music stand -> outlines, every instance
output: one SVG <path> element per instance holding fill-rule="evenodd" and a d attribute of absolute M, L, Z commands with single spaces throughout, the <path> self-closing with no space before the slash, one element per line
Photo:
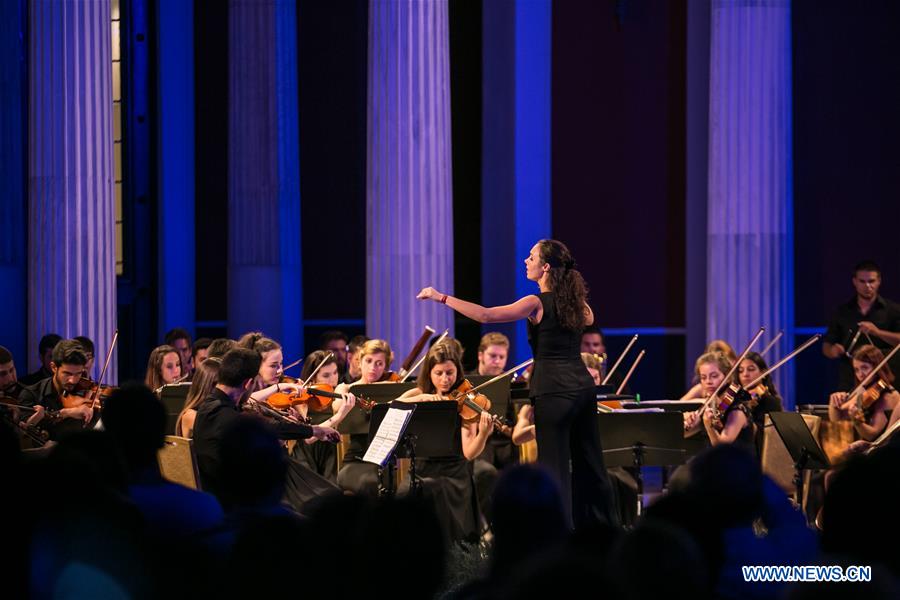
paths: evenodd
<path fill-rule="evenodd" d="M 379 489 L 379 496 L 393 496 L 396 492 L 395 468 L 397 458 L 410 458 L 410 494 L 416 494 L 420 491 L 416 477 L 415 464 L 416 458 L 432 458 L 458 456 L 462 456 L 461 428 L 457 401 L 433 401 L 413 403 L 396 402 L 376 405 L 372 410 L 369 433 L 369 443 L 373 440 L 377 431 L 389 408 L 401 409 L 414 411 L 397 446 L 390 456 L 385 466 L 379 469 L 379 478 L 381 482 Z"/>
<path fill-rule="evenodd" d="M 802 414 L 794 412 L 771 412 L 769 415 L 779 436 L 780 436 L 794 463 L 795 472 L 793 481 L 796 487 L 798 504 L 803 502 L 803 482 L 802 471 L 807 469 L 814 470 L 825 470 L 831 467 L 830 461 L 813 435 L 803 418 Z"/>
<path fill-rule="evenodd" d="M 355 395 L 362 396 L 379 404 L 389 403 L 410 389 L 416 387 L 415 382 L 404 382 L 402 383 L 357 384 L 350 387 L 349 391 Z M 340 433 L 350 435 L 369 434 L 370 414 L 358 405 L 349 412 L 337 428 Z"/>
<path fill-rule="evenodd" d="M 645 466 L 669 466 L 683 463 L 687 453 L 683 446 L 683 417 L 677 412 L 643 412 L 639 413 L 615 412 L 597 414 L 597 421 L 603 446 L 604 461 L 606 466 L 634 467 L 636 471 L 637 491 L 637 516 L 642 515 L 643 503 L 643 480 L 641 468 Z"/>
<path fill-rule="evenodd" d="M 170 384 L 163 386 L 160 390 L 159 397 L 166 410 L 166 435 L 175 435 L 177 420 L 186 403 L 186 398 L 191 386 L 191 382 L 182 382 L 175 384 Z"/>

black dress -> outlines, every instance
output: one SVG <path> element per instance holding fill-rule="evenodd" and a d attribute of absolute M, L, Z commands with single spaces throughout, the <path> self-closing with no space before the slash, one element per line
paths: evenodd
<path fill-rule="evenodd" d="M 333 483 L 337 483 L 337 448 L 336 444 L 320 443 L 306 444 L 301 441 L 294 446 L 292 457 L 296 459 L 321 476 Z M 318 412 L 310 411 L 308 416 L 312 424 L 320 425 L 334 415 L 329 409 L 327 412 Z"/>
<path fill-rule="evenodd" d="M 478 502 L 473 474 L 473 462 L 466 459 L 462 452 L 461 433 L 462 422 L 457 418 L 455 442 L 457 452 L 452 456 L 416 459 L 416 475 L 423 497 L 433 504 L 446 541 L 451 542 L 461 541 L 476 542 L 480 534 Z M 408 477 L 399 488 L 398 493 L 403 496 L 409 492 L 410 482 Z"/>
<path fill-rule="evenodd" d="M 371 496 L 377 496 L 379 486 L 378 465 L 361 461 L 368 446 L 368 434 L 351 434 L 350 439 L 350 445 L 344 457 L 343 463 L 337 477 L 337 484 L 343 489 L 356 494 Z"/>
<path fill-rule="evenodd" d="M 543 308 L 542 320 L 536 325 L 529 321 L 528 330 L 534 361 L 530 392 L 534 408 L 539 463 L 546 468 L 559 484 L 565 512 L 570 523 L 579 528 L 602 522 L 616 525 L 615 509 L 604 463 L 596 416 L 597 412 L 593 380 L 580 358 L 581 331 L 564 330 L 557 319 L 553 292 L 546 292 L 539 295 Z"/>

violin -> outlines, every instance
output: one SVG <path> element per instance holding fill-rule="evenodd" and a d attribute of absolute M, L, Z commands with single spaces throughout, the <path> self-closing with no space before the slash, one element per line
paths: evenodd
<path fill-rule="evenodd" d="M 383 373 L 381 379 L 380 377 L 379 382 L 388 382 L 397 383 L 402 382 L 402 377 L 398 373 L 388 370 Z"/>
<path fill-rule="evenodd" d="M 82 377 L 75 385 L 72 391 L 64 390 L 61 396 L 61 401 L 64 408 L 74 408 L 86 404 L 90 404 L 92 408 L 96 408 L 101 407 L 104 401 L 109 398 L 116 388 L 112 386 L 102 385 L 87 377 Z"/>
<path fill-rule="evenodd" d="M 298 404 L 307 404 L 309 411 L 321 412 L 328 408 L 335 399 L 344 398 L 343 394 L 336 393 L 331 385 L 321 383 L 305 386 L 301 392 L 277 392 L 267 398 L 268 404 L 275 408 L 282 409 Z M 361 396 L 357 398 L 357 403 L 365 410 L 371 410 L 375 402 Z M 282 382 L 299 383 L 296 379 L 288 377 L 282 377 Z"/>
<path fill-rule="evenodd" d="M 884 379 L 880 378 L 868 384 L 855 396 L 843 406 L 849 409 L 849 405 L 855 403 L 858 409 L 855 418 L 861 420 L 865 420 L 865 414 L 880 398 L 883 392 L 889 388 L 889 384 Z"/>
<path fill-rule="evenodd" d="M 265 417 L 293 424 L 311 424 L 311 419 L 296 416 L 282 409 L 276 407 L 270 404 L 266 401 L 259 401 L 248 398 L 243 405 L 246 409 L 251 410 Z"/>
<path fill-rule="evenodd" d="M 477 392 L 471 382 L 467 379 L 463 379 L 459 386 L 449 392 L 448 399 L 457 402 L 460 416 L 464 423 L 472 423 L 480 419 L 481 413 L 488 412 L 491 406 L 491 400 L 486 396 Z M 512 431 L 510 427 L 506 424 L 496 415 L 490 414 L 491 418 L 496 429 L 505 435 L 511 435 Z"/>

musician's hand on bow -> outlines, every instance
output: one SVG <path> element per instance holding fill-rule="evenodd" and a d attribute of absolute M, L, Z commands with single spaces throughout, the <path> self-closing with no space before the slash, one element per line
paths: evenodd
<path fill-rule="evenodd" d="M 863 321 L 858 323 L 859 330 L 865 333 L 878 336 L 882 331 L 870 321 Z"/>
<path fill-rule="evenodd" d="M 700 422 L 699 411 L 693 411 L 684 413 L 684 429 L 689 430 L 695 428 Z"/>
<path fill-rule="evenodd" d="M 320 441 L 325 441 L 335 443 L 340 442 L 340 433 L 336 430 L 330 427 L 318 425 L 312 426 L 313 433 L 313 437 Z"/>
<path fill-rule="evenodd" d="M 847 392 L 835 392 L 830 395 L 830 403 L 835 407 L 839 409 L 843 409 L 843 406 L 847 399 L 849 395 Z"/>

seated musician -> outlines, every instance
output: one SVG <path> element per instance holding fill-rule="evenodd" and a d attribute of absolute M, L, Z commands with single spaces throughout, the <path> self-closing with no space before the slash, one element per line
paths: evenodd
<path fill-rule="evenodd" d="M 602 378 L 603 364 L 602 357 L 598 355 L 585 352 L 581 352 L 581 357 L 582 361 L 593 379 L 596 386 L 601 385 Z"/>
<path fill-rule="evenodd" d="M 179 353 L 173 346 L 163 345 L 154 349 L 151 353 L 148 362 L 144 383 L 151 390 L 157 392 L 165 385 L 173 384 L 181 378 L 183 372 L 182 367 L 181 357 Z"/>
<path fill-rule="evenodd" d="M 870 401 L 863 400 L 860 396 L 850 397 L 848 392 L 836 392 L 831 395 L 829 401 L 829 417 L 830 421 L 849 420 L 853 422 L 855 429 L 862 440 L 871 441 L 883 432 L 887 424 L 886 410 L 895 409 L 900 396 L 893 386 L 894 376 L 889 366 L 885 364 L 872 380 L 869 388 L 874 396 Z M 860 384 L 885 357 L 880 350 L 871 345 L 863 345 L 854 352 L 852 362 L 856 383 Z M 863 405 L 868 402 L 868 406 Z"/>
<path fill-rule="evenodd" d="M 702 422 L 712 445 L 727 443 L 739 443 L 755 453 L 754 430 L 752 418 L 748 404 L 749 396 L 744 392 L 738 392 L 731 405 L 721 417 L 722 421 L 717 421 L 712 410 L 693 411 L 684 413 L 685 430 L 692 429 Z M 733 365 L 723 353 L 715 352 L 705 354 L 698 358 L 695 367 L 696 376 L 699 380 L 704 398 L 708 398 L 717 391 Z"/>
<path fill-rule="evenodd" d="M 6 348 L 0 345 L 0 401 L 5 405 L 19 406 L 19 397 L 24 387 L 17 379 L 17 374 L 12 353 Z M 9 421 L 27 429 L 35 426 L 44 417 L 44 408 L 39 405 L 31 408 L 35 411 L 24 411 L 4 406 Z"/>
<path fill-rule="evenodd" d="M 474 463 L 474 473 L 480 506 L 487 521 L 492 520 L 491 505 L 491 498 L 499 476 L 499 470 L 518 463 L 518 452 L 508 434 L 495 430 L 488 439 L 484 450 Z M 482 336 L 478 348 L 477 358 L 478 362 L 476 370 L 473 374 L 493 377 L 505 372 L 509 353 L 510 343 L 506 335 L 498 332 L 488 332 Z M 511 421 L 515 417 L 513 404 L 508 402 L 505 418 Z"/>
<path fill-rule="evenodd" d="M 316 439 L 307 439 L 305 444 L 298 444 L 294 449 L 294 456 L 319 475 L 335 483 L 337 482 L 337 446 L 330 444 L 312 444 Z M 339 366 L 336 358 L 327 351 L 317 350 L 306 357 L 300 378 L 309 385 L 322 384 L 336 388 L 339 383 Z M 339 408 L 335 412 L 329 405 L 324 411 L 316 412 L 308 409 L 308 405 L 301 404 L 301 415 L 309 418 L 313 424 L 322 424 L 336 429 L 355 405 L 355 396 L 346 392 Z M 309 381 L 310 376 L 314 374 L 313 379 Z"/>
<path fill-rule="evenodd" d="M 737 355 L 731 346 L 723 340 L 714 340 L 709 343 L 704 351 L 704 354 L 713 353 L 717 352 L 723 354 L 728 360 L 731 365 L 737 360 Z M 704 398 L 702 383 L 695 379 L 694 385 L 679 400 L 691 400 Z"/>
<path fill-rule="evenodd" d="M 478 366 L 475 374 L 490 376 L 496 376 L 504 372 L 507 362 L 510 344 L 508 338 L 504 334 L 497 332 L 489 332 L 482 336 L 478 349 Z"/>
<path fill-rule="evenodd" d="M 205 337 L 203 338 L 199 338 L 193 342 L 191 350 L 191 361 L 195 371 L 200 363 L 201 363 L 209 357 L 209 348 L 213 340 Z"/>
<path fill-rule="evenodd" d="M 198 362 L 192 378 L 191 385 L 186 397 L 185 404 L 176 422 L 175 435 L 188 438 L 193 437 L 193 430 L 198 408 L 205 400 L 215 387 L 221 362 L 221 357 L 214 357 Z"/>
<path fill-rule="evenodd" d="M 194 425 L 194 439 L 201 481 L 204 489 L 220 497 L 223 478 L 220 450 L 223 437 L 241 418 L 240 403 L 244 396 L 254 385 L 259 374 L 262 362 L 259 352 L 246 348 L 235 348 L 227 353 L 222 359 L 215 388 L 199 407 Z M 331 487 L 328 482 L 316 476 L 294 461 L 289 461 L 288 490 L 286 499 L 295 507 L 320 491 Z M 284 420 L 272 422 L 279 439 L 304 439 L 315 436 L 318 440 L 336 441 L 340 434 L 328 427 L 307 425 Z"/>
<path fill-rule="evenodd" d="M 19 383 L 12 353 L 6 348 L 0 345 L 0 397 L 4 397 L 17 400 L 24 386 Z"/>
<path fill-rule="evenodd" d="M 762 451 L 762 433 L 764 429 L 766 413 L 782 411 L 783 402 L 770 375 L 767 375 L 760 384 L 753 389 L 747 389 L 750 399 L 749 403 L 752 419 L 756 429 L 756 444 L 758 453 Z M 749 352 L 738 368 L 737 373 L 739 383 L 745 388 L 765 371 L 768 370 L 768 366 L 761 354 L 754 352 Z"/>
<path fill-rule="evenodd" d="M 473 423 L 463 423 L 460 419 L 462 450 L 463 456 L 416 459 L 417 474 L 423 479 L 425 492 L 435 499 L 442 527 L 449 540 L 476 540 L 479 534 L 478 509 L 471 464 L 483 451 L 488 438 L 494 428 L 490 414 L 486 411 Z M 434 345 L 428 352 L 417 381 L 417 386 L 401 395 L 400 400 L 410 402 L 442 400 L 450 398 L 452 391 L 465 381 L 459 354 L 449 339 Z"/>
<path fill-rule="evenodd" d="M 288 381 L 283 381 L 283 352 L 279 343 L 258 332 L 253 332 L 244 335 L 237 343 L 238 347 L 243 347 L 251 349 L 259 353 L 261 358 L 261 362 L 257 376 L 251 389 L 250 399 L 259 402 L 265 401 L 274 394 L 279 392 L 298 393 L 303 392 L 303 386 L 300 382 Z M 307 405 L 302 403 L 287 410 L 296 417 L 305 421 L 307 416 Z M 355 400 L 352 394 L 346 394 L 345 401 L 349 406 L 341 417 L 352 408 Z M 333 418 L 326 421 L 323 425 L 334 428 L 341 420 Z M 316 438 L 309 438 L 306 443 L 314 443 Z"/>
<path fill-rule="evenodd" d="M 68 431 L 80 430 L 92 421 L 95 412 L 87 401 L 78 400 L 71 402 L 71 406 L 64 407 L 63 396 L 73 393 L 77 385 L 81 381 L 87 358 L 80 344 L 74 340 L 62 340 L 53 349 L 50 365 L 52 375 L 32 386 L 23 388 L 19 396 L 19 403 L 24 406 L 42 406 L 44 410 L 55 411 L 55 419 L 45 418 L 38 424 L 50 434 L 50 439 L 56 440 L 61 435 Z"/>
<path fill-rule="evenodd" d="M 358 494 L 377 495 L 379 481 L 377 465 L 362 462 L 368 443 L 368 433 L 363 434 L 351 434 L 349 446 L 343 458 L 343 463 L 337 477 L 338 485 L 343 489 Z M 347 393 L 352 385 L 381 383 L 386 380 L 387 369 L 393 358 L 391 347 L 385 340 L 371 339 L 364 343 L 359 351 L 360 378 L 351 384 L 342 383 L 334 391 L 338 393 Z M 336 414 L 343 409 L 343 400 L 335 400 L 332 404 L 332 409 Z"/>

